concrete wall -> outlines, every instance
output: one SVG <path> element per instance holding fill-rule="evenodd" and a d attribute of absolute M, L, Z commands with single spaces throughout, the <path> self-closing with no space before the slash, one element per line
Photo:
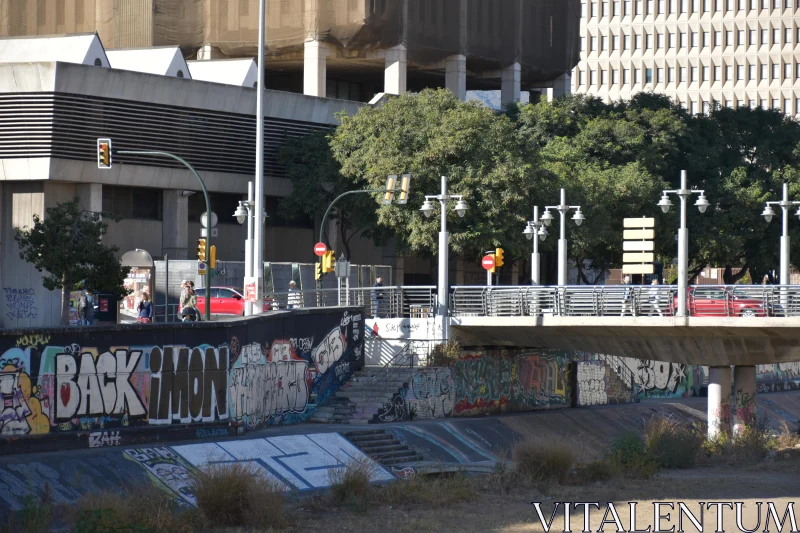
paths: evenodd
<path fill-rule="evenodd" d="M 8 331 L 0 334 L 0 390 L 5 406 L 0 422 L 0 446 L 26 449 L 26 436 L 57 435 L 74 431 L 88 448 L 109 443 L 104 434 L 118 444 L 131 435 L 156 427 L 169 430 L 171 426 L 203 424 L 237 428 L 238 433 L 271 424 L 285 424 L 303 421 L 363 364 L 362 312 L 358 308 L 274 314 L 235 322 L 112 327 Z"/>

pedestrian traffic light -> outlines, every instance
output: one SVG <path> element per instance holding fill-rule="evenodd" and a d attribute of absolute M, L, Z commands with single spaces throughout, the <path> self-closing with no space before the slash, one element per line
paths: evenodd
<path fill-rule="evenodd" d="M 504 250 L 501 248 L 496 248 L 495 253 L 495 265 L 496 267 L 500 267 L 504 265 L 503 256 Z"/>
<path fill-rule="evenodd" d="M 322 272 L 325 273 L 333 272 L 335 264 L 335 252 L 332 250 L 328 250 L 323 257 Z"/>
<path fill-rule="evenodd" d="M 322 277 L 322 266 L 321 262 L 317 262 L 316 264 L 315 262 L 315 280 L 319 281 Z M 324 260 L 324 259 L 325 258 L 321 259 Z"/>
<path fill-rule="evenodd" d="M 197 260 L 205 262 L 207 259 L 207 251 L 206 246 L 207 242 L 205 238 L 201 238 L 197 240 L 196 253 L 197 251 Z"/>
<path fill-rule="evenodd" d="M 112 164 L 111 151 L 111 139 L 97 139 L 97 154 L 98 168 L 105 169 L 111 168 Z"/>
<path fill-rule="evenodd" d="M 209 256 L 209 265 L 212 269 L 216 268 L 216 247 L 217 246 L 213 245 L 210 247 Z"/>

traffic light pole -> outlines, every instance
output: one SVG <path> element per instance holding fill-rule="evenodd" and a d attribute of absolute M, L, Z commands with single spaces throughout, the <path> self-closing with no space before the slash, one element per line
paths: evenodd
<path fill-rule="evenodd" d="M 162 156 L 171 158 L 181 163 L 193 174 L 200 184 L 204 195 L 208 220 L 208 224 L 210 227 L 211 213 L 209 196 L 206 186 L 204 182 L 192 165 L 182 158 L 171 153 L 159 151 L 132 151 L 127 150 L 123 151 L 118 151 L 117 154 L 141 155 Z M 205 278 L 206 294 L 205 319 L 210 322 L 211 318 L 210 309 L 211 305 L 211 288 L 210 286 L 211 272 L 210 266 L 207 261 Z M 206 241 L 208 253 L 211 251 L 211 228 L 206 228 Z"/>

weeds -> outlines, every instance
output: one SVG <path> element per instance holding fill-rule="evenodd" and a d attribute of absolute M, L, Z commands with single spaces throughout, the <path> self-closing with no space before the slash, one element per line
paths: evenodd
<path fill-rule="evenodd" d="M 576 453 L 565 442 L 550 441 L 548 442 L 538 442 L 520 443 L 513 449 L 513 457 L 519 473 L 531 481 L 561 481 L 565 479 L 576 462 Z"/>
<path fill-rule="evenodd" d="M 372 501 L 380 505 L 397 506 L 415 504 L 423 504 L 434 507 L 440 507 L 462 502 L 469 502 L 475 500 L 478 496 L 476 487 L 474 482 L 462 472 L 422 476 L 416 476 L 410 480 L 394 482 L 376 489 L 373 495 Z"/>
<path fill-rule="evenodd" d="M 794 448 L 800 445 L 800 434 L 797 432 L 793 432 L 785 421 L 781 421 L 781 430 L 775 441 L 777 448 L 781 449 Z"/>
<path fill-rule="evenodd" d="M 358 511 L 365 510 L 368 503 L 368 493 L 370 489 L 370 481 L 374 476 L 377 467 L 373 461 L 366 456 L 360 459 L 351 460 L 343 468 L 330 470 L 329 477 L 329 482 L 331 489 L 331 494 L 336 504 L 343 504 L 352 509 Z"/>
<path fill-rule="evenodd" d="M 460 343 L 455 339 L 449 339 L 444 343 L 436 345 L 432 350 L 429 357 L 429 366 L 446 367 L 452 366 L 459 358 L 462 349 Z"/>
<path fill-rule="evenodd" d="M 715 439 L 708 440 L 704 443 L 702 448 L 708 458 L 712 460 L 720 460 L 731 465 L 745 465 L 764 458 L 770 450 L 775 449 L 780 439 L 774 438 L 769 430 L 769 418 L 759 416 L 752 425 L 743 427 L 737 434 L 720 433 Z"/>
<path fill-rule="evenodd" d="M 610 467 L 611 471 L 618 475 L 635 479 L 649 479 L 655 474 L 658 468 L 658 463 L 648 451 L 644 439 L 637 433 L 630 431 L 624 433 L 613 442 L 606 460 Z"/>
<path fill-rule="evenodd" d="M 23 506 L 18 519 L 13 515 L 9 516 L 8 522 L 6 530 L 10 533 L 37 533 L 48 530 L 53 518 L 54 508 L 50 486 L 47 483 L 44 488 L 44 493 L 41 499 L 32 493 L 23 498 Z"/>
<path fill-rule="evenodd" d="M 692 428 L 681 424 L 674 419 L 666 417 L 653 417 L 646 425 L 646 451 L 655 460 L 659 467 L 666 468 L 690 468 L 695 466 L 702 448 L 704 436 Z"/>

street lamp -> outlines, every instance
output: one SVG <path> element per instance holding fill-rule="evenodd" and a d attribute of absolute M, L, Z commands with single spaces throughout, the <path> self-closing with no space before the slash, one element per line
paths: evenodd
<path fill-rule="evenodd" d="M 768 224 L 776 214 L 771 205 L 777 205 L 781 207 L 782 211 L 782 234 L 780 242 L 780 268 L 779 281 L 780 285 L 788 285 L 790 275 L 790 238 L 788 232 L 788 228 L 789 212 L 792 206 L 800 204 L 800 201 L 789 201 L 788 184 L 784 182 L 782 193 L 782 201 L 768 201 L 762 214 Z M 796 214 L 800 215 L 800 209 Z"/>
<path fill-rule="evenodd" d="M 469 208 L 461 195 L 448 195 L 445 175 L 441 177 L 441 193 L 437 195 L 426 195 L 425 200 L 420 210 L 427 218 L 432 216 L 434 209 L 433 201 L 438 200 L 440 204 L 441 218 L 441 226 L 439 234 L 438 275 L 438 305 L 437 314 L 442 318 L 442 340 L 447 341 L 447 319 L 449 294 L 448 277 L 449 263 L 448 259 L 449 249 L 449 238 L 446 226 L 446 204 L 451 200 L 457 200 L 455 211 L 462 219 Z"/>
<path fill-rule="evenodd" d="M 253 200 L 253 182 L 248 182 L 248 199 L 244 201 L 240 201 L 233 215 L 240 225 L 247 221 L 247 235 L 245 243 L 245 278 L 250 278 L 254 277 L 254 265 L 253 261 L 255 241 L 253 237 L 253 224 L 252 222 L 255 217 L 251 214 L 255 209 L 255 203 Z M 254 315 L 253 308 L 253 302 L 245 301 L 244 311 L 246 316 Z M 262 225 L 267 216 L 265 210 L 262 214 Z"/>
<path fill-rule="evenodd" d="M 538 210 L 538 206 L 534 206 L 533 211 L 533 220 L 527 222 L 526 228 L 523 232 L 527 239 L 532 241 L 533 249 L 531 259 L 531 280 L 533 285 L 540 285 L 540 279 L 539 241 L 544 241 L 548 234 L 545 223 L 539 217 Z"/>
<path fill-rule="evenodd" d="M 575 209 L 576 211 L 572 218 L 576 225 L 580 226 L 585 219 L 580 206 L 570 206 L 566 204 L 565 193 L 565 189 L 561 188 L 560 205 L 554 206 L 545 206 L 545 212 L 540 219 L 548 227 L 552 222 L 554 217 L 549 212 L 550 209 L 556 209 L 560 215 L 560 237 L 558 243 L 558 285 L 563 286 L 567 284 L 567 243 L 565 235 L 566 233 L 566 214 L 571 209 Z"/>
<path fill-rule="evenodd" d="M 700 213 L 704 213 L 710 204 L 702 190 L 688 190 L 686 170 L 681 170 L 681 188 L 677 190 L 663 190 L 661 199 L 657 204 L 664 213 L 668 212 L 672 205 L 668 195 L 675 194 L 680 198 L 681 207 L 680 224 L 678 235 L 678 307 L 675 315 L 685 318 L 687 307 L 688 271 L 688 229 L 686 224 L 687 218 L 687 199 L 693 194 L 700 195 L 695 203 Z"/>

